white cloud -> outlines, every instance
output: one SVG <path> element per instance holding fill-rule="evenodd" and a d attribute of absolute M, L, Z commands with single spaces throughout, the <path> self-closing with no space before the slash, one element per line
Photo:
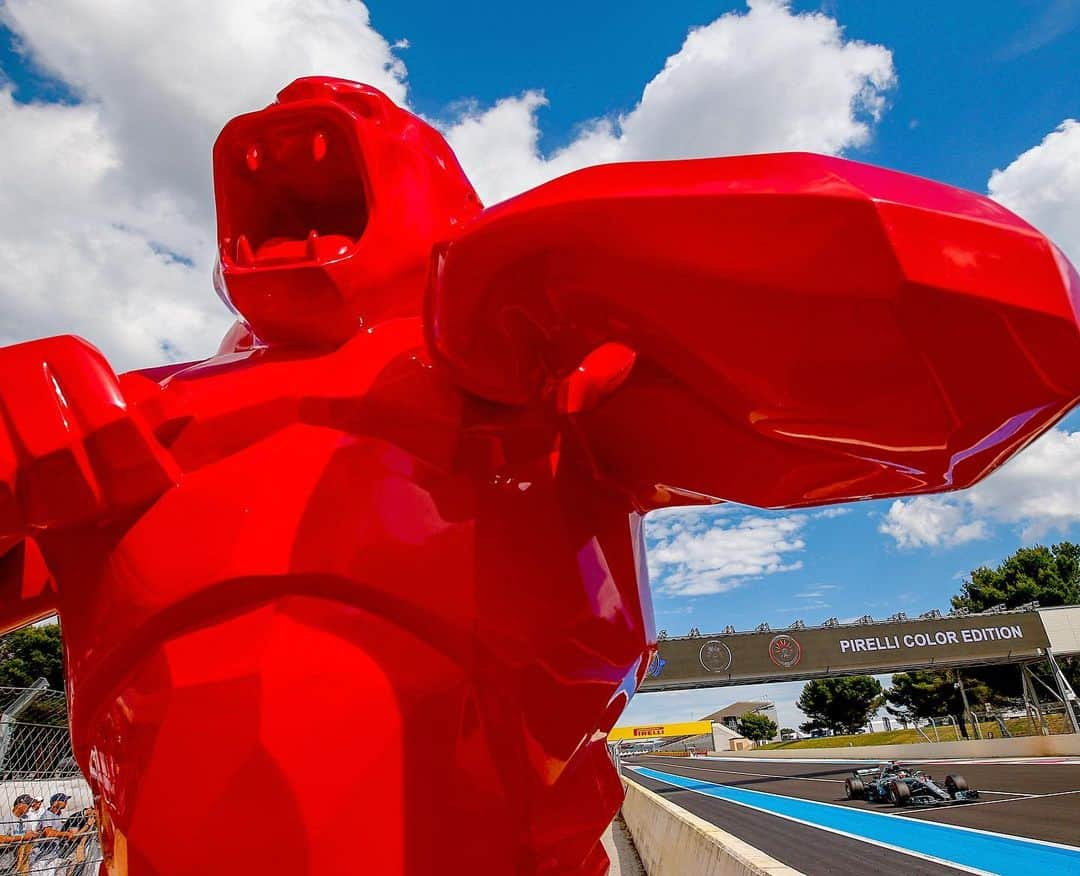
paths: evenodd
<path fill-rule="evenodd" d="M 537 91 L 499 101 L 491 108 L 471 107 L 446 128 L 450 140 L 485 201 L 496 201 L 569 170 L 601 162 L 695 157 L 768 151 L 805 150 L 834 153 L 866 143 L 872 126 L 885 107 L 886 93 L 896 84 L 891 55 L 884 47 L 846 39 L 836 20 L 819 13 L 794 14 L 780 0 L 752 0 L 746 13 L 731 13 L 690 32 L 681 48 L 645 87 L 637 105 L 625 115 L 588 122 L 570 144 L 547 158 L 539 153 L 537 111 L 546 101 Z"/>
<path fill-rule="evenodd" d="M 966 510 L 959 498 L 939 496 L 922 496 L 907 500 L 898 500 L 893 503 L 879 527 L 879 531 L 892 537 L 900 548 L 910 548 L 932 546 L 954 546 L 970 541 L 988 537 L 989 531 L 983 521 L 966 522 Z"/>
<path fill-rule="evenodd" d="M 1012 40 L 997 56 L 1003 60 L 1011 60 L 1040 48 L 1056 40 L 1076 28 L 1080 21 L 1080 5 L 1074 0 L 1050 0 L 1032 22 L 1016 31 Z"/>
<path fill-rule="evenodd" d="M 0 93 L 0 185 L 6 203 L 0 218 L 0 344 L 64 332 L 80 333 L 104 348 L 118 365 L 152 364 L 176 355 L 211 352 L 229 320 L 209 293 L 193 294 L 195 268 L 168 255 L 161 246 L 172 249 L 198 235 L 164 200 L 149 200 L 141 205 L 124 195 L 114 174 L 119 164 L 114 147 L 103 130 L 95 106 L 18 105 L 6 89 Z M 201 280 L 209 275 L 209 267 L 203 262 Z"/>
<path fill-rule="evenodd" d="M 894 503 L 881 530 L 893 536 L 901 547 L 958 543 L 957 535 L 986 536 L 990 521 L 1018 525 L 1025 540 L 1040 539 L 1055 531 L 1062 532 L 1080 520 L 1080 433 L 1054 429 L 981 484 L 962 494 L 940 499 L 935 507 L 927 498 Z M 1080 264 L 1080 122 L 1070 118 L 1003 169 L 993 171 L 988 183 L 989 195 L 1031 222 L 1055 241 L 1071 261 Z M 958 526 L 951 534 L 939 525 Z"/>
<path fill-rule="evenodd" d="M 655 612 L 657 616 L 677 616 L 690 615 L 696 613 L 699 609 L 693 601 L 688 602 L 688 603 L 667 608 L 659 609 Z"/>
<path fill-rule="evenodd" d="M 671 515 L 661 518 L 659 530 L 648 526 L 648 562 L 653 585 L 660 593 L 682 596 L 694 596 L 724 592 L 739 586 L 750 579 L 799 569 L 803 565 L 795 556 L 807 547 L 801 533 L 811 517 L 806 514 L 791 514 L 782 516 L 748 515 L 735 520 L 723 514 L 715 519 L 703 521 L 701 511 L 680 516 Z"/>
<path fill-rule="evenodd" d="M 992 523 L 1016 524 L 1024 541 L 1038 540 L 1055 531 L 1064 533 L 1070 526 L 1080 523 L 1080 433 L 1053 429 L 987 479 L 969 490 L 945 496 L 922 497 L 894 502 L 879 527 L 881 532 L 892 537 L 900 548 L 947 547 L 990 536 Z"/>
<path fill-rule="evenodd" d="M 813 624 L 813 614 L 822 610 L 830 608 L 832 604 L 819 600 L 807 602 L 792 606 L 782 606 L 774 609 L 775 613 L 789 618 L 792 622 L 799 621 L 807 622 Z"/>
<path fill-rule="evenodd" d="M 213 295 L 209 279 L 214 255 L 210 144 L 228 117 L 272 102 L 275 91 L 299 75 L 324 73 L 370 82 L 401 103 L 407 100 L 406 71 L 393 46 L 372 27 L 367 7 L 357 0 L 187 0 L 166 4 L 114 0 L 106 10 L 98 0 L 3 0 L 0 16 L 31 63 L 63 83 L 79 104 L 24 105 L 0 90 L 0 189 L 5 195 L 0 224 L 0 343 L 71 331 L 96 342 L 119 369 L 209 355 L 231 319 Z M 488 200 L 497 199 L 579 166 L 606 161 L 802 148 L 833 152 L 865 143 L 895 80 L 890 53 L 883 47 L 846 40 L 837 22 L 822 14 L 792 14 L 780 0 L 753 0 L 748 12 L 724 16 L 690 33 L 682 47 L 644 88 L 639 103 L 622 116 L 585 123 L 569 146 L 547 158 L 538 152 L 540 91 L 510 97 L 487 108 L 459 107 L 448 122 L 452 139 Z"/>
<path fill-rule="evenodd" d="M 1022 525 L 1024 539 L 1040 538 L 1052 530 L 1062 531 L 1069 526 L 1080 521 L 1080 432 L 1070 432 L 1055 428 L 995 474 L 971 490 L 967 499 L 974 515 Z"/>
<path fill-rule="evenodd" d="M 100 346 L 119 369 L 211 354 L 231 319 L 212 293 L 210 275 L 214 252 L 209 149 L 219 129 L 230 116 L 268 104 L 277 90 L 299 75 L 324 72 L 369 81 L 399 100 L 405 99 L 404 69 L 385 40 L 371 28 L 366 6 L 353 0 L 230 0 L 192 0 L 164 5 L 118 0 L 105 12 L 97 0 L 7 0 L 0 8 L 0 20 L 17 35 L 21 48 L 34 63 L 63 82 L 82 101 L 77 105 L 16 104 L 9 90 L 0 91 L 0 186 L 5 206 L 0 213 L 0 344 L 63 332 L 77 332 Z"/>
<path fill-rule="evenodd" d="M 1042 142 L 1023 153 L 1003 170 L 995 170 L 989 179 L 988 190 L 992 197 L 1030 222 L 1053 239 L 1074 263 L 1080 263 L 1080 122 L 1069 118 L 1044 138 Z"/>
<path fill-rule="evenodd" d="M 824 597 L 826 592 L 838 589 L 838 585 L 821 584 L 814 585 L 812 589 L 794 594 L 795 598 L 810 599 L 818 599 Z"/>
<path fill-rule="evenodd" d="M 700 534 L 708 530 L 718 518 L 734 515 L 736 506 L 726 504 L 702 508 L 679 508 L 663 509 L 651 512 L 646 517 L 646 530 L 650 541 L 658 541 L 671 538 L 678 534 L 689 532 Z"/>
<path fill-rule="evenodd" d="M 112 0 L 106 14 L 99 0 L 5 0 L 2 20 L 17 33 L 35 62 L 99 107 L 102 126 L 114 143 L 127 177 L 144 193 L 166 188 L 173 195 L 191 199 L 193 207 L 209 215 L 209 149 L 220 127 L 232 116 L 272 102 L 275 92 L 297 76 L 324 73 L 367 81 L 401 102 L 405 97 L 405 70 L 386 40 L 371 27 L 367 7 L 354 0 L 187 0 L 165 4 L 128 0 Z"/>

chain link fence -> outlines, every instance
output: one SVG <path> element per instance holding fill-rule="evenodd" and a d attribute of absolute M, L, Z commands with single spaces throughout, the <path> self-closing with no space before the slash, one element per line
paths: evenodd
<path fill-rule="evenodd" d="M 73 757 L 67 718 L 66 698 L 62 692 L 50 690 L 42 679 L 29 688 L 0 688 L 0 876 L 31 874 L 38 876 L 95 876 L 101 859 L 91 792 Z"/>

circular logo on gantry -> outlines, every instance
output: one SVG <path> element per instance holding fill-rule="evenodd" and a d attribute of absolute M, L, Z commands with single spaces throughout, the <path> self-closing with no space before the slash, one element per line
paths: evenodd
<path fill-rule="evenodd" d="M 702 646 L 699 655 L 701 664 L 706 671 L 716 673 L 729 672 L 733 659 L 731 650 L 724 642 L 717 640 L 710 640 Z"/>
<path fill-rule="evenodd" d="M 802 648 L 798 641 L 792 636 L 785 634 L 774 636 L 769 645 L 769 655 L 774 664 L 782 668 L 794 668 L 802 659 Z"/>

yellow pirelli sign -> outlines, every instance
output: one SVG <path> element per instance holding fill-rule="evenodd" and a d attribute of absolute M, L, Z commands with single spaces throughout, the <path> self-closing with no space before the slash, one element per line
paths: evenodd
<path fill-rule="evenodd" d="M 666 737 L 703 735 L 712 733 L 712 723 L 705 721 L 689 722 L 619 727 L 614 728 L 608 735 L 608 742 L 643 740 Z"/>

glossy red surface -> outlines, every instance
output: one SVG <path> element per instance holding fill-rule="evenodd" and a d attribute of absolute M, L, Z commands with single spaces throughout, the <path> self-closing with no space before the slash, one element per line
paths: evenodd
<path fill-rule="evenodd" d="M 94 349 L 71 337 L 0 349 L 0 630 L 57 609 L 63 621 L 74 747 L 97 795 L 110 874 L 604 873 L 607 862 L 597 840 L 622 798 L 603 740 L 646 670 L 654 643 L 640 517 L 648 508 L 723 499 L 777 507 L 962 487 L 979 478 L 1067 411 L 1080 393 L 1077 275 L 1039 233 L 985 198 L 897 174 L 822 156 L 788 155 L 613 166 L 575 173 L 485 212 L 438 134 L 366 86 L 310 78 L 289 86 L 274 105 L 228 124 L 214 151 L 221 259 L 216 286 L 243 319 L 210 360 L 115 376 Z"/>

